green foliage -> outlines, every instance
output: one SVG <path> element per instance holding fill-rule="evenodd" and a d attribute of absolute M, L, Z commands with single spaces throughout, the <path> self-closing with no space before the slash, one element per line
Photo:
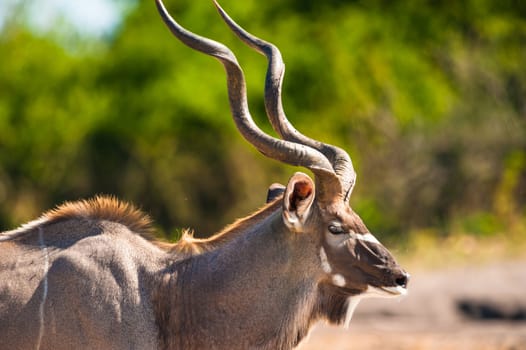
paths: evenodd
<path fill-rule="evenodd" d="M 279 45 L 288 68 L 283 89 L 284 106 L 291 121 L 309 136 L 345 147 L 353 157 L 359 180 L 351 203 L 373 231 L 382 231 L 386 238 L 411 229 L 460 225 L 464 231 L 488 235 L 525 216 L 526 190 L 526 6 L 517 1 L 414 2 L 394 1 L 223 1 L 224 8 L 248 30 Z M 31 32 L 26 22 L 11 21 L 0 36 L 0 225 L 7 229 L 62 201 L 107 192 L 139 204 L 150 213 L 166 234 L 176 237 L 179 227 L 193 227 L 199 235 L 206 235 L 263 204 L 267 184 L 285 180 L 295 170 L 265 159 L 240 139 L 230 118 L 223 71 L 220 64 L 179 44 L 162 24 L 152 1 L 139 1 L 113 36 L 98 42 L 78 36 L 66 36 L 58 30 L 44 37 Z M 255 119 L 269 133 L 262 103 L 265 60 L 238 41 L 225 27 L 209 1 L 166 1 L 171 12 L 189 29 L 225 43 L 235 51 L 247 75 L 250 105 Z M 71 49 L 71 37 L 79 41 Z"/>

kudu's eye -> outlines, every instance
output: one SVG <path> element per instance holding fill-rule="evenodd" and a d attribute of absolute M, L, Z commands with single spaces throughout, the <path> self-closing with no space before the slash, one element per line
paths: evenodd
<path fill-rule="evenodd" d="M 331 223 L 328 227 L 329 232 L 333 234 L 344 234 L 346 231 L 343 226 L 339 223 Z"/>

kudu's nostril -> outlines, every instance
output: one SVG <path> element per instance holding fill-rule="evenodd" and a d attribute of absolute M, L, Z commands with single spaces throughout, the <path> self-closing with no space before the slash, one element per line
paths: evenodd
<path fill-rule="evenodd" d="M 409 274 L 405 272 L 403 272 L 400 276 L 395 279 L 395 281 L 396 285 L 401 287 L 406 288 L 409 281 Z"/>

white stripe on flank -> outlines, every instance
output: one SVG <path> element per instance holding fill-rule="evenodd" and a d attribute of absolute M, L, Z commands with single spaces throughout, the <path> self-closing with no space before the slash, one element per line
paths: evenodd
<path fill-rule="evenodd" d="M 45 303 L 47 298 L 48 290 L 48 280 L 49 258 L 48 251 L 44 241 L 43 227 L 38 227 L 39 233 L 39 244 L 44 256 L 44 274 L 43 287 L 42 300 L 40 304 L 39 312 L 40 320 L 40 326 L 37 344 L 36 349 L 39 350 L 40 348 L 41 342 L 44 332 L 44 311 Z"/>
<path fill-rule="evenodd" d="M 18 228 L 11 231 L 0 233 L 0 242 L 9 240 L 14 238 L 18 236 L 19 235 L 34 229 L 38 227 L 48 221 L 47 217 L 42 216 L 40 218 L 24 224 Z"/>

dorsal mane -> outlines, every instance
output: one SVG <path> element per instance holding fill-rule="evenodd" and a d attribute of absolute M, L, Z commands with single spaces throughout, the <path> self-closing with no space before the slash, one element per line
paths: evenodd
<path fill-rule="evenodd" d="M 208 238 L 204 239 L 194 238 L 190 231 L 184 232 L 180 240 L 170 248 L 172 251 L 186 255 L 191 255 L 200 254 L 204 252 L 212 250 L 221 245 L 236 238 L 238 236 L 256 223 L 261 221 L 273 214 L 280 206 L 282 195 L 253 213 L 243 218 L 237 220 L 233 223 L 227 226 L 223 230 Z"/>
<path fill-rule="evenodd" d="M 149 236 L 151 232 L 151 219 L 144 213 L 129 203 L 119 200 L 112 196 L 99 195 L 90 199 L 71 202 L 67 202 L 43 214 L 42 218 L 48 223 L 58 222 L 63 220 L 79 218 L 95 220 L 105 220 L 119 223 L 127 227 L 132 231 L 142 235 Z"/>

